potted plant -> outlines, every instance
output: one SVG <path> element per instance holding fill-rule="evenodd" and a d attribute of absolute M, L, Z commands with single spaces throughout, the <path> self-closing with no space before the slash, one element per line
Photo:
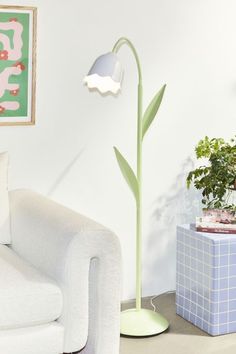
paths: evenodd
<path fill-rule="evenodd" d="M 195 149 L 197 159 L 205 159 L 204 164 L 194 170 L 190 171 L 187 177 L 187 187 L 189 188 L 192 183 L 197 189 L 202 191 L 202 203 L 204 207 L 203 210 L 204 215 L 208 215 L 217 214 L 217 217 L 226 222 L 230 219 L 235 217 L 236 206 L 232 200 L 232 194 L 236 189 L 236 137 L 233 138 L 228 142 L 221 138 L 216 138 L 210 139 L 206 136 L 204 139 L 200 140 Z"/>

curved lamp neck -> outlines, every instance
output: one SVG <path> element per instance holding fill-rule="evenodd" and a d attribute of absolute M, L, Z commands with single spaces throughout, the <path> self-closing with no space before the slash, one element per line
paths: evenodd
<path fill-rule="evenodd" d="M 143 83 L 142 82 L 142 76 L 141 67 L 138 55 L 136 50 L 131 41 L 125 37 L 121 37 L 115 44 L 112 50 L 112 52 L 117 53 L 121 46 L 125 44 L 130 48 L 134 55 L 136 62 L 138 70 L 139 80 L 139 84 Z"/>

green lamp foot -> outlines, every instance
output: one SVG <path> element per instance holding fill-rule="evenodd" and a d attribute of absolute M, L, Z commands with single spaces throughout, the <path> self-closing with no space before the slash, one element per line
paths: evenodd
<path fill-rule="evenodd" d="M 169 326 L 168 321 L 160 314 L 150 310 L 144 309 L 137 310 L 135 309 L 130 309 L 121 312 L 121 334 L 124 335 L 137 337 L 148 336 L 156 335 L 165 331 Z"/>

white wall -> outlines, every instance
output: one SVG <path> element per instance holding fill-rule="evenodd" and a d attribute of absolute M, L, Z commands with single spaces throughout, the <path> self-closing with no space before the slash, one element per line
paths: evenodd
<path fill-rule="evenodd" d="M 122 245 L 124 264 L 124 299 L 134 298 L 134 272 L 135 206 L 132 196 L 121 176 L 111 147 L 115 144 L 134 165 L 135 157 L 136 96 L 136 70 L 133 57 L 127 48 L 123 47 L 119 54 L 125 68 L 125 75 L 122 94 L 117 98 L 110 97 L 102 98 L 96 93 L 90 94 L 82 84 L 82 79 L 98 55 L 110 50 L 118 37 L 125 35 L 133 41 L 139 53 L 143 68 L 145 106 L 162 84 L 167 83 L 167 91 L 157 120 L 147 135 L 144 145 L 144 196 L 143 295 L 156 294 L 175 287 L 175 224 L 191 221 L 199 209 L 198 195 L 195 191 L 187 192 L 185 188 L 186 171 L 193 167 L 192 154 L 195 144 L 203 135 L 230 137 L 235 133 L 236 101 L 236 2 L 232 0 L 155 0 L 137 1 L 133 0 L 65 1 L 59 0 L 4 1 L 5 4 L 25 4 L 38 6 L 37 105 L 36 127 L 0 127 L 0 150 L 9 150 L 11 155 L 10 188 L 27 187 L 43 193 L 97 220 L 111 228 L 118 234 Z"/>

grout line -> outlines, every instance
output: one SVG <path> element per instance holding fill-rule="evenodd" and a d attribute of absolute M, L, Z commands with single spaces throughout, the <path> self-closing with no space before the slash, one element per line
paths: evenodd
<path fill-rule="evenodd" d="M 204 320 L 204 322 L 206 322 L 206 323 L 211 325 L 209 326 L 215 326 L 215 327 L 220 325 L 217 323 L 218 324 L 208 323 L 208 321 Z M 202 317 L 200 317 L 196 314 L 193 315 L 195 316 L 201 320 L 202 320 Z M 233 324 L 236 323 L 236 321 L 233 321 L 229 322 L 229 324 Z M 176 305 L 182 308 L 183 310 L 187 310 L 183 308 L 184 307 L 180 305 Z M 227 322 L 223 323 L 219 324 L 221 325 L 227 325 Z M 189 311 L 188 309 L 187 311 Z"/>

